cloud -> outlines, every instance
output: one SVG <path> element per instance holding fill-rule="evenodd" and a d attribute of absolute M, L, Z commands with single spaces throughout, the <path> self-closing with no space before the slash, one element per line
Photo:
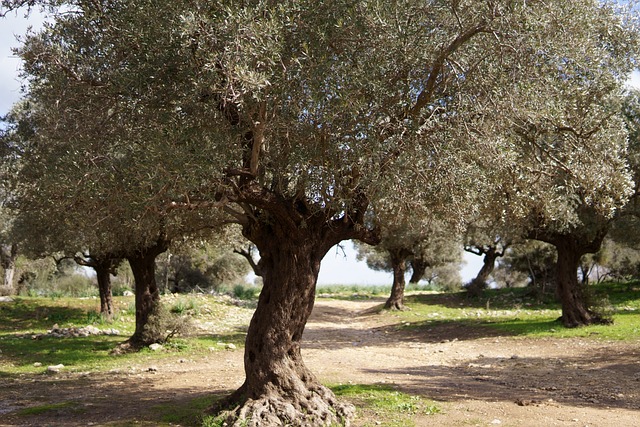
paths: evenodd
<path fill-rule="evenodd" d="M 21 98 L 19 73 L 22 61 L 13 54 L 12 49 L 21 45 L 15 36 L 21 36 L 27 33 L 29 26 L 36 30 L 41 28 L 45 19 L 44 15 L 40 13 L 36 10 L 32 10 L 28 18 L 25 18 L 25 12 L 21 11 L 9 13 L 6 17 L 0 19 L 0 115 L 6 114 L 14 103 Z"/>

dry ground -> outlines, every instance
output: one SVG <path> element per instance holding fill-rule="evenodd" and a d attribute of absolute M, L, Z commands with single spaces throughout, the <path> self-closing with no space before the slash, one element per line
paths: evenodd
<path fill-rule="evenodd" d="M 417 426 L 610 426 L 615 427 L 640 426 L 640 343 L 604 341 L 589 339 L 526 339 L 493 335 L 459 326 L 445 326 L 432 329 L 428 335 L 397 327 L 398 319 L 391 313 L 377 314 L 375 309 L 382 301 L 357 302 L 319 299 L 305 333 L 303 354 L 307 363 L 324 383 L 390 384 L 408 393 L 437 401 L 442 413 L 414 418 Z M 73 406 L 29 417 L 18 417 L 9 413 L 0 414 L 0 426 L 34 425 L 48 426 L 153 425 L 153 413 L 162 410 L 163 404 L 173 404 L 213 393 L 225 394 L 242 383 L 242 349 L 211 353 L 194 359 L 173 358 L 159 361 L 150 372 L 150 366 L 123 367 L 108 373 L 75 373 L 29 376 L 8 380 L 0 378 L 0 396 L 3 408 L 22 408 L 44 403 L 73 402 Z M 355 426 L 376 425 L 378 420 L 361 417 L 354 422 Z"/>

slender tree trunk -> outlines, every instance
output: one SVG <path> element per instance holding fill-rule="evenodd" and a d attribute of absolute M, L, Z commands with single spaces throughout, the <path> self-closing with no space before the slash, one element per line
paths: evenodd
<path fill-rule="evenodd" d="M 0 245 L 0 264 L 3 269 L 3 285 L 0 294 L 13 295 L 15 292 L 14 285 L 15 265 L 15 261 L 17 257 L 17 244 Z"/>
<path fill-rule="evenodd" d="M 474 279 L 469 284 L 466 291 L 472 295 L 480 296 L 487 287 L 488 285 L 487 281 L 494 269 L 496 259 L 501 255 L 492 245 L 484 254 L 482 267 Z"/>
<path fill-rule="evenodd" d="M 390 296 L 387 300 L 384 307 L 387 309 L 398 310 L 404 310 L 404 304 L 405 277 L 406 269 L 406 260 L 410 254 L 406 251 L 402 250 L 392 249 L 389 252 L 393 270 L 393 282 Z"/>
<path fill-rule="evenodd" d="M 412 274 L 409 282 L 412 284 L 416 284 L 424 277 L 426 270 L 429 264 L 422 259 L 417 258 L 413 258 L 411 261 Z"/>
<path fill-rule="evenodd" d="M 232 404 L 235 409 L 229 413 L 228 424 L 236 426 L 275 426 L 282 425 L 303 426 L 348 425 L 355 412 L 352 405 L 340 403 L 331 390 L 323 386 L 303 362 L 300 348 L 305 326 L 314 304 L 316 284 L 322 258 L 332 246 L 345 239 L 356 238 L 364 233 L 353 226 L 351 219 L 329 220 L 320 213 L 315 215 L 294 204 L 279 204 L 275 213 L 264 214 L 262 219 L 253 221 L 243 227 L 243 234 L 257 246 L 261 257 L 260 265 L 263 281 L 263 287 L 247 334 L 244 361 L 246 377 L 244 384 L 226 400 L 225 404 Z"/>
<path fill-rule="evenodd" d="M 150 331 L 145 330 L 151 315 L 158 309 L 159 303 L 159 290 L 156 282 L 155 271 L 155 261 L 158 255 L 162 253 L 168 249 L 169 242 L 161 239 L 160 238 L 156 244 L 131 254 L 126 257 L 130 265 L 134 277 L 135 287 L 136 325 L 134 334 L 127 342 L 135 348 L 142 347 L 157 342 L 160 337 Z"/>
<path fill-rule="evenodd" d="M 165 264 L 165 268 L 163 280 L 163 286 L 162 293 L 166 295 L 169 291 L 170 293 L 169 284 L 170 279 L 171 265 L 172 253 L 168 252 L 166 257 Z"/>
<path fill-rule="evenodd" d="M 111 271 L 113 267 L 114 261 L 110 259 L 104 260 L 96 260 L 94 268 L 95 270 L 98 284 L 101 307 L 100 313 L 108 319 L 112 318 L 114 314 L 114 310 L 112 294 L 111 275 Z"/>

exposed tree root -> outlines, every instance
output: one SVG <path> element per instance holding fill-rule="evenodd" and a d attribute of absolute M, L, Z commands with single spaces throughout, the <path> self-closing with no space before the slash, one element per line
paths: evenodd
<path fill-rule="evenodd" d="M 226 425 L 236 427 L 246 426 L 251 427 L 278 426 L 323 426 L 340 425 L 349 426 L 351 420 L 355 415 L 355 409 L 353 405 L 339 402 L 329 389 L 321 385 L 315 385 L 304 393 L 290 393 L 286 394 L 273 391 L 264 396 L 257 399 L 248 399 L 240 405 L 221 414 L 226 417 Z"/>
<path fill-rule="evenodd" d="M 574 328 L 586 326 L 591 325 L 610 325 L 614 323 L 610 317 L 603 315 L 597 312 L 591 310 L 587 310 L 587 316 L 579 316 L 574 314 L 573 316 L 569 316 L 565 314 L 557 319 L 559 321 L 567 328 Z"/>
<path fill-rule="evenodd" d="M 111 349 L 110 355 L 120 355 L 138 352 L 143 348 L 147 346 L 147 344 L 140 342 L 142 341 L 132 339 L 132 337 L 125 341 L 119 344 L 112 350 Z"/>
<path fill-rule="evenodd" d="M 387 303 L 385 303 L 384 309 L 390 310 L 393 311 L 402 311 L 406 310 L 406 306 L 401 302 L 397 301 L 398 302 L 391 302 L 387 301 Z"/>

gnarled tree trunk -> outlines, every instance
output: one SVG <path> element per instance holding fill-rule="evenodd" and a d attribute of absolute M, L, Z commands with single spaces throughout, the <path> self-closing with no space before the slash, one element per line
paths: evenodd
<path fill-rule="evenodd" d="M 331 390 L 323 386 L 303 362 L 300 346 L 305 326 L 314 304 L 316 284 L 322 258 L 332 246 L 345 239 L 362 237 L 364 233 L 357 230 L 350 218 L 333 220 L 320 213 L 315 214 L 307 212 L 303 206 L 291 204 L 281 204 L 272 212 L 264 213 L 243 227 L 243 234 L 257 246 L 261 257 L 260 265 L 263 281 L 263 288 L 247 334 L 244 361 L 246 377 L 244 384 L 228 400 L 236 409 L 229 413 L 228 423 L 238 426 L 276 426 L 280 425 L 313 426 L 344 424 L 348 425 L 355 412 L 352 405 L 339 402 Z"/>
<path fill-rule="evenodd" d="M 556 272 L 557 278 L 556 291 L 562 305 L 562 315 L 561 320 L 565 327 L 572 327 L 583 326 L 596 323 L 610 323 L 610 320 L 606 319 L 587 305 L 588 303 L 585 298 L 586 285 L 579 281 L 577 274 L 582 256 L 588 253 L 592 253 L 598 250 L 590 245 L 582 245 L 575 239 L 570 236 L 565 236 L 561 237 L 557 237 L 554 244 L 557 250 L 558 259 Z M 599 248 L 601 241 L 596 245 Z"/>
<path fill-rule="evenodd" d="M 96 260 L 95 268 L 101 305 L 100 313 L 104 316 L 109 319 L 113 318 L 114 312 L 113 299 L 112 294 L 111 275 L 115 262 L 113 259 L 106 259 L 102 260 Z"/>
<path fill-rule="evenodd" d="M 562 305 L 562 321 L 565 326 L 570 327 L 592 324 L 592 316 L 585 303 L 582 290 L 577 275 L 581 256 L 583 255 L 575 243 L 568 239 L 563 239 L 557 241 L 556 246 L 558 258 L 557 263 L 557 293 Z"/>
<path fill-rule="evenodd" d="M 496 247 L 492 246 L 485 249 L 484 251 L 483 264 L 480 270 L 474 279 L 469 284 L 467 287 L 467 292 L 472 295 L 476 296 L 480 296 L 487 287 L 488 285 L 488 279 L 495 267 L 495 262 L 498 257 L 502 256 L 503 252 L 499 252 Z"/>
<path fill-rule="evenodd" d="M 585 297 L 585 289 L 578 280 L 578 270 L 581 258 L 584 254 L 597 252 L 600 248 L 608 229 L 608 222 L 603 220 L 599 223 L 593 222 L 591 228 L 582 229 L 560 233 L 543 232 L 539 231 L 532 233 L 531 237 L 554 245 L 557 251 L 556 278 L 556 292 L 562 306 L 562 312 L 561 321 L 565 327 L 573 327 L 584 326 L 595 323 L 610 323 L 610 321 L 590 308 Z"/>
<path fill-rule="evenodd" d="M 153 245 L 132 253 L 126 256 L 131 268 L 134 278 L 135 286 L 136 327 L 134 333 L 127 342 L 134 348 L 142 347 L 157 342 L 159 337 L 152 334 L 145 330 L 151 316 L 158 307 L 159 303 L 159 290 L 156 282 L 155 273 L 155 261 L 158 255 L 167 250 L 170 242 L 164 239 L 160 239 Z"/>
<path fill-rule="evenodd" d="M 387 309 L 398 310 L 404 310 L 404 297 L 405 283 L 406 263 L 407 259 L 410 255 L 410 252 L 402 249 L 388 249 L 393 270 L 393 282 L 390 296 L 387 300 L 384 307 Z"/>
<path fill-rule="evenodd" d="M 115 274 L 115 269 L 122 259 L 112 254 L 97 256 L 90 254 L 84 254 L 81 256 L 74 256 L 75 262 L 80 265 L 92 268 L 96 273 L 97 280 L 101 305 L 100 313 L 104 316 L 109 319 L 113 318 L 114 311 L 111 281 L 111 274 Z"/>
<path fill-rule="evenodd" d="M 424 277 L 426 270 L 429 265 L 426 261 L 420 258 L 414 258 L 410 262 L 412 270 L 412 274 L 409 282 L 412 284 L 416 284 Z"/>

